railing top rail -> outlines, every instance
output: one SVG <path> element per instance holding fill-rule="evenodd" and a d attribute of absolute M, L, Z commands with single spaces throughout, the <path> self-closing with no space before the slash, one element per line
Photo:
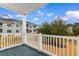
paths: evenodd
<path fill-rule="evenodd" d="M 28 36 L 28 34 L 31 35 L 40 35 L 36 33 L 27 33 Z"/>
<path fill-rule="evenodd" d="M 53 37 L 57 38 L 66 39 L 71 39 L 75 40 L 79 39 L 79 37 L 77 36 L 66 36 L 54 35 L 50 35 L 42 34 L 42 36 L 51 37 L 55 38 Z M 31 35 L 38 35 L 40 34 L 32 33 L 27 33 L 28 36 L 28 34 Z"/>
<path fill-rule="evenodd" d="M 22 33 L 0 33 L 0 35 L 12 35 L 12 34 L 16 35 L 20 35 Z"/>
<path fill-rule="evenodd" d="M 75 40 L 79 39 L 79 37 L 75 36 L 66 36 L 54 35 L 50 35 L 42 34 L 42 36 L 52 37 L 61 38 L 71 39 L 75 39 Z"/>

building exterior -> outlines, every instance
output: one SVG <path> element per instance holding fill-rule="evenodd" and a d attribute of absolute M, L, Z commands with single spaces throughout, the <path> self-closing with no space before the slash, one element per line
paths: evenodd
<path fill-rule="evenodd" d="M 72 33 L 73 33 L 73 26 L 75 25 L 69 24 L 67 26 L 67 32 Z"/>
<path fill-rule="evenodd" d="M 22 31 L 22 21 L 16 20 L 17 19 L 6 18 L 0 17 L 0 33 L 21 33 Z M 26 27 L 27 25 L 27 29 L 26 29 L 28 33 L 36 33 L 37 25 L 29 22 L 28 21 Z"/>
<path fill-rule="evenodd" d="M 30 22 L 27 22 L 27 26 L 26 24 L 27 30 L 26 28 L 27 33 L 39 33 L 37 31 L 38 27 L 39 26 L 35 24 Z"/>

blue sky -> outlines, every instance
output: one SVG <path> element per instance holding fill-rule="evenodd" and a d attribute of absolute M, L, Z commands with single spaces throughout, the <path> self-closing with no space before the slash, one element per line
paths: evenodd
<path fill-rule="evenodd" d="M 27 20 L 34 23 L 39 24 L 40 24 L 46 21 L 49 22 L 53 21 L 56 17 L 60 17 L 65 21 L 68 23 L 72 23 L 79 22 L 79 4 L 77 3 L 69 3 L 71 4 L 65 3 L 51 3 L 47 4 L 47 5 L 36 10 L 31 12 L 27 15 Z M 12 18 L 12 17 L 17 19 L 21 19 L 21 16 L 18 14 L 7 10 L 2 8 L 0 8 L 0 15 L 8 14 L 8 16 Z M 10 14 L 12 15 L 9 15 Z"/>
<path fill-rule="evenodd" d="M 10 17 L 11 18 L 17 19 L 21 20 L 21 15 L 16 12 L 17 11 L 14 12 L 10 10 L 8 10 L 4 8 L 0 7 L 0 16 L 6 16 L 6 15 Z"/>

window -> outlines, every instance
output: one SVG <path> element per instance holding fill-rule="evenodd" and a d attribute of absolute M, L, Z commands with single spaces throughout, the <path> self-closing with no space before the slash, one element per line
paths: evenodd
<path fill-rule="evenodd" d="M 2 23 L 0 23 L 0 26 L 2 26 Z"/>
<path fill-rule="evenodd" d="M 11 30 L 7 30 L 7 33 L 11 33 Z"/>
<path fill-rule="evenodd" d="M 2 29 L 0 29 L 0 33 L 2 33 Z"/>
<path fill-rule="evenodd" d="M 19 33 L 19 30 L 16 30 L 16 33 Z"/>
<path fill-rule="evenodd" d="M 7 24 L 8 27 L 11 27 L 11 24 Z"/>
<path fill-rule="evenodd" d="M 28 29 L 28 24 L 26 26 Z"/>
<path fill-rule="evenodd" d="M 16 24 L 16 27 L 19 27 L 19 24 Z"/>
<path fill-rule="evenodd" d="M 36 26 L 32 26 L 35 28 L 36 28 Z"/>
<path fill-rule="evenodd" d="M 32 32 L 32 30 L 29 31 Z"/>
<path fill-rule="evenodd" d="M 29 33 L 33 31 L 29 29 L 28 29 L 26 30 L 28 34 Z"/>
<path fill-rule="evenodd" d="M 29 31 L 27 28 L 26 32 L 28 33 Z"/>
<path fill-rule="evenodd" d="M 36 29 L 34 29 L 34 32 L 36 32 Z"/>

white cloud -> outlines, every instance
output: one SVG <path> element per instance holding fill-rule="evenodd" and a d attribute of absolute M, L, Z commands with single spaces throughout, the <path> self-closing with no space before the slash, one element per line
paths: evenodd
<path fill-rule="evenodd" d="M 72 11 L 68 11 L 64 14 L 66 15 L 62 17 L 61 18 L 66 21 L 70 19 L 75 19 L 75 20 L 79 19 L 79 11 L 74 11 L 70 10 Z"/>
<path fill-rule="evenodd" d="M 57 14 L 54 18 L 55 19 L 59 18 L 58 17 Z"/>
<path fill-rule="evenodd" d="M 13 15 L 16 17 L 21 17 L 21 15 Z"/>
<path fill-rule="evenodd" d="M 45 13 L 39 10 L 38 9 L 37 13 L 42 16 L 42 15 L 46 14 Z"/>
<path fill-rule="evenodd" d="M 66 17 L 70 18 L 79 19 L 79 11 L 67 11 L 66 13 Z"/>
<path fill-rule="evenodd" d="M 64 16 L 57 16 L 57 15 L 53 18 L 55 19 L 59 18 L 65 21 L 69 20 L 68 19 L 68 17 Z"/>
<path fill-rule="evenodd" d="M 32 20 L 39 20 L 39 18 L 35 18 Z"/>
<path fill-rule="evenodd" d="M 69 20 L 68 19 L 68 17 L 64 16 L 62 17 L 61 18 L 65 21 Z"/>
<path fill-rule="evenodd" d="M 48 13 L 47 16 L 49 16 L 49 17 L 53 15 L 53 13 Z"/>

